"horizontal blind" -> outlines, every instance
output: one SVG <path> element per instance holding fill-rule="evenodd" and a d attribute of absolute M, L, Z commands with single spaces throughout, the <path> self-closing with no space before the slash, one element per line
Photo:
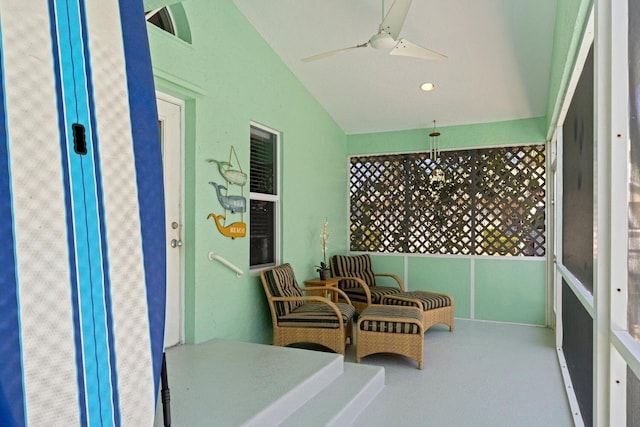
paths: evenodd
<path fill-rule="evenodd" d="M 275 176 L 276 164 L 276 135 L 269 133 L 257 128 L 251 127 L 251 154 L 250 175 L 250 191 L 260 193 L 274 195 L 276 194 L 275 186 L 276 182 Z"/>

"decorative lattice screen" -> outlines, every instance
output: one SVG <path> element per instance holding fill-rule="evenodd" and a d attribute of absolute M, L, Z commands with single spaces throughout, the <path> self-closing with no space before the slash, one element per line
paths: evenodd
<path fill-rule="evenodd" d="M 545 154 L 543 145 L 440 152 L 440 157 L 432 161 L 427 153 L 351 157 L 350 165 L 350 247 L 353 251 L 410 253 L 545 256 Z"/>

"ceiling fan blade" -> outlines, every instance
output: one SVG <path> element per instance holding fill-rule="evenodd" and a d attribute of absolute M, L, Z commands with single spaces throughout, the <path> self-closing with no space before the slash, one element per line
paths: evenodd
<path fill-rule="evenodd" d="M 380 23 L 379 31 L 383 31 L 392 36 L 396 41 L 404 24 L 409 8 L 411 4 L 411 0 L 395 0 L 381 24 Z"/>
<path fill-rule="evenodd" d="M 353 50 L 358 48 L 367 47 L 368 43 L 364 43 L 362 44 L 346 48 L 335 50 L 323 53 L 308 57 L 302 59 L 303 62 L 309 62 L 317 60 L 336 55 L 344 53 L 348 51 Z"/>
<path fill-rule="evenodd" d="M 407 56 L 430 60 L 442 60 L 447 59 L 447 56 L 441 54 L 418 45 L 411 42 L 405 39 L 401 39 L 397 44 L 390 52 L 391 55 Z"/>

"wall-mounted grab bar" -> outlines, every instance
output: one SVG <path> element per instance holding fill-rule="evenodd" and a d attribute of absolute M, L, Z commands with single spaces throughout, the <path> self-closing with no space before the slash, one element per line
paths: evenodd
<path fill-rule="evenodd" d="M 238 278 L 243 274 L 243 270 L 238 267 L 219 255 L 218 255 L 213 252 L 209 252 L 208 257 L 210 261 L 212 261 L 216 260 L 223 264 L 235 272 Z"/>

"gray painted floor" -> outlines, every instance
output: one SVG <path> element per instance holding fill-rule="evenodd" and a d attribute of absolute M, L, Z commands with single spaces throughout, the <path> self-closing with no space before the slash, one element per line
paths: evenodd
<path fill-rule="evenodd" d="M 424 370 L 418 370 L 416 362 L 403 356 L 384 354 L 366 356 L 361 363 L 385 368 L 385 386 L 353 423 L 354 427 L 436 426 L 453 427 L 547 426 L 560 427 L 573 425 L 554 346 L 554 331 L 540 327 L 473 321 L 456 319 L 455 330 L 452 334 L 444 325 L 432 326 L 425 335 Z M 289 361 L 284 369 L 292 374 L 289 379 L 283 372 L 269 373 L 262 369 L 259 379 L 252 373 L 247 384 L 236 384 L 240 375 L 234 373 L 233 368 L 262 365 L 273 357 L 281 360 L 280 348 L 268 346 L 249 351 L 248 344 L 230 342 L 225 344 L 216 343 L 215 348 L 229 348 L 212 360 L 209 344 L 168 350 L 168 359 L 171 363 L 169 374 L 172 385 L 172 397 L 187 393 L 189 405 L 185 407 L 174 401 L 174 426 L 204 426 L 244 424 L 241 408 L 262 405 L 259 390 L 270 389 L 269 396 L 274 397 L 273 389 L 288 388 L 287 382 L 298 381 L 295 377 L 314 363 L 306 351 L 297 350 L 287 351 L 295 360 Z M 345 362 L 355 362 L 355 347 L 349 345 Z M 282 388 L 272 382 L 278 378 L 284 378 Z M 318 359 L 335 356 L 327 352 Z M 218 410 L 212 407 L 213 402 L 220 404 Z M 156 426 L 162 425 L 157 418 Z"/>
<path fill-rule="evenodd" d="M 417 370 L 415 362 L 406 358 L 389 354 L 374 355 L 363 358 L 361 363 L 385 367 L 386 386 L 353 425 L 354 427 L 399 426 L 489 426 L 494 427 L 505 426 L 572 426 L 573 422 L 565 392 L 554 346 L 554 332 L 546 328 L 456 319 L 455 330 L 451 334 L 446 326 L 437 325 L 429 329 L 425 335 L 424 371 Z M 354 361 L 354 352 L 351 348 L 345 361 Z"/>

